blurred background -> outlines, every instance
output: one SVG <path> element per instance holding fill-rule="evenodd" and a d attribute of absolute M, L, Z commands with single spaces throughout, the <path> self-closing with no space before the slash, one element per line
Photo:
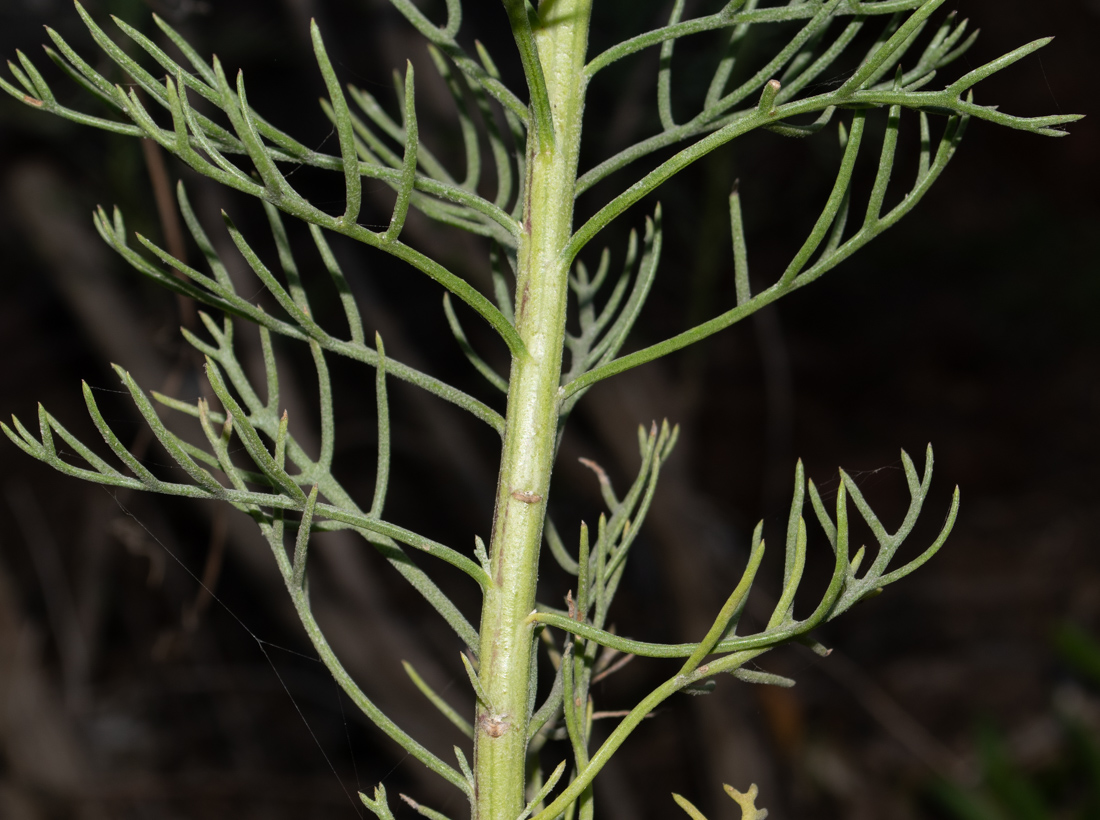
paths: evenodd
<path fill-rule="evenodd" d="M 637 470 L 636 425 L 667 418 L 683 427 L 612 618 L 623 635 L 678 642 L 702 634 L 744 566 L 747 539 L 756 520 L 780 544 L 796 458 L 830 498 L 839 465 L 847 469 L 892 528 L 907 502 L 899 447 L 921 462 L 927 441 L 935 445 L 937 475 L 910 553 L 934 538 L 958 483 L 963 507 L 947 547 L 928 566 L 819 632 L 832 657 L 789 646 L 762 658 L 761 668 L 798 679 L 784 691 L 723 680 L 710 697 L 673 699 L 637 732 L 600 782 L 599 816 L 615 819 L 676 817 L 669 791 L 680 791 L 714 819 L 737 815 L 719 785 L 757 783 L 771 818 L 1100 818 L 1100 281 L 1097 93 L 1100 4 L 1094 1 L 960 0 L 956 8 L 984 30 L 957 74 L 1040 36 L 1057 34 L 1056 43 L 979 86 L 978 100 L 1017 114 L 1089 113 L 1059 140 L 973 123 L 954 162 L 912 216 L 819 282 L 704 344 L 596 387 L 580 405 L 562 449 L 551 508 L 563 534 L 600 513 L 598 483 L 577 458 L 594 458 L 623 487 Z M 355 792 L 381 782 L 457 819 L 467 807 L 355 713 L 311 654 L 263 542 L 245 516 L 204 504 L 106 490 L 55 474 L 0 440 L 0 818 L 328 818 L 365 816 Z M 157 193 L 181 176 L 219 249 L 221 207 L 270 255 L 261 208 L 203 181 L 155 148 L 51 118 L 4 96 L 0 101 L 0 407 L 32 425 L 38 400 L 74 432 L 93 442 L 79 387 L 86 379 L 118 431 L 163 464 L 107 363 L 121 363 L 146 387 L 194 400 L 199 369 L 177 329 L 196 325 L 195 308 L 141 280 L 96 237 L 90 216 L 96 204 L 121 206 L 130 228 L 174 247 Z M 413 30 L 382 0 L 87 0 L 85 6 L 107 30 L 113 13 L 161 43 L 150 12 L 164 16 L 204 54 L 245 70 L 254 107 L 305 143 L 334 152 L 335 140 L 315 101 L 324 90 L 309 49 L 308 20 L 317 17 L 341 78 L 369 90 L 396 114 L 390 71 L 412 57 L 422 135 L 459 172 L 452 103 Z M 755 286 L 774 280 L 799 245 L 831 188 L 839 149 L 832 129 L 802 142 L 759 133 L 717 152 L 661 191 L 667 243 L 656 286 L 633 343 L 656 341 L 734 301 L 726 196 L 739 178 Z M 313 591 L 319 618 L 359 683 L 403 725 L 440 755 L 463 738 L 431 710 L 400 669 L 404 658 L 461 711 L 472 705 L 454 637 L 367 546 L 344 534 L 318 536 Z M 443 403 L 398 384 L 393 387 L 394 471 L 387 517 L 459 548 L 490 531 L 496 437 Z M 363 249 L 336 244 L 369 329 L 380 330 L 390 354 L 490 398 L 449 335 L 437 286 Z M 591 89 L 584 168 L 656 127 L 654 50 L 613 69 Z M 38 50 L 48 23 L 102 71 L 109 68 L 66 0 L 1 0 L 0 53 L 27 52 L 74 107 L 102 115 L 100 104 L 70 85 Z M 335 362 L 339 474 L 359 497 L 370 498 L 376 442 L 372 372 Z M 411 218 L 408 239 L 485 288 L 489 271 L 479 242 Z M 597 2 L 592 49 L 659 24 L 667 2 Z M 295 433 L 308 441 L 316 387 L 303 350 L 280 344 L 285 399 Z M 669 670 L 640 659 L 595 690 L 599 710 L 627 707 Z M 508 77 L 516 74 L 499 5 L 468 3 L 463 31 L 487 42 Z M 689 111 L 717 40 L 698 37 L 676 51 L 677 105 Z M 811 607 L 829 558 L 823 535 L 814 531 L 803 606 Z M 614 261 L 655 202 L 645 202 L 607 232 Z M 771 555 L 747 618 L 766 618 L 781 564 Z M 894 196 L 916 167 L 913 117 L 905 118 Z M 294 180 L 317 202 L 340 199 L 332 183 L 302 170 Z M 541 597 L 560 601 L 569 581 L 547 560 Z M 444 571 L 441 583 L 474 618 L 473 590 Z M 466 331 L 499 366 L 505 354 L 471 319 Z M 388 219 L 387 190 L 367 189 L 378 222 Z M 246 358 L 259 355 L 254 332 L 240 330 Z M 612 179 L 621 188 L 641 174 L 637 166 Z"/>

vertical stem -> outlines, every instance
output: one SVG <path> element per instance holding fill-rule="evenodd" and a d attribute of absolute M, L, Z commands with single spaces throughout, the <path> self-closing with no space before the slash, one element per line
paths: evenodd
<path fill-rule="evenodd" d="M 539 555 L 559 417 L 559 395 L 570 264 L 562 255 L 572 233 L 574 194 L 585 89 L 583 73 L 592 0 L 557 0 L 541 3 L 544 16 L 533 31 L 552 111 L 554 140 L 549 146 L 532 127 L 528 136 L 524 228 L 519 247 L 516 293 L 516 325 L 527 351 L 512 362 L 507 415 L 492 534 L 492 583 L 485 593 L 482 616 L 479 679 L 490 703 L 478 703 L 475 742 L 475 820 L 515 820 L 524 807 L 525 763 L 533 645 L 532 631 L 524 619 L 534 609 Z"/>

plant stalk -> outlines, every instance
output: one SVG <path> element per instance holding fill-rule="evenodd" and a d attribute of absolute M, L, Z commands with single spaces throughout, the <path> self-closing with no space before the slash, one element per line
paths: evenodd
<path fill-rule="evenodd" d="M 559 418 L 559 389 L 562 366 L 570 260 L 563 255 L 572 233 L 574 195 L 586 83 L 583 70 L 592 0 L 560 0 L 544 3 L 533 33 L 552 115 L 553 141 L 533 126 L 529 128 L 523 229 L 518 250 L 515 321 L 526 350 L 513 357 L 491 545 L 491 582 L 485 590 L 480 635 L 478 678 L 489 703 L 478 703 L 476 718 L 474 820 L 515 820 L 525 807 L 525 764 L 530 695 L 533 685 L 533 629 L 525 620 L 534 608 L 539 556 Z"/>

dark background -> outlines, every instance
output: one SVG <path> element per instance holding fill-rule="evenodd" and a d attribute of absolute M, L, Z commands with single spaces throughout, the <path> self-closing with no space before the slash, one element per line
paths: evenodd
<path fill-rule="evenodd" d="M 619 632 L 659 641 L 700 635 L 738 576 L 749 531 L 763 517 L 770 543 L 779 544 L 795 458 L 831 497 L 838 464 L 853 474 L 890 527 L 900 521 L 905 492 L 898 447 L 921 461 L 926 441 L 936 445 L 936 480 L 914 542 L 933 539 L 957 482 L 963 508 L 947 548 L 923 570 L 820 631 L 835 654 L 822 662 L 801 648 L 783 648 L 761 666 L 799 679 L 789 691 L 724 681 L 709 698 L 677 698 L 639 730 L 603 778 L 601 814 L 615 818 L 676 816 L 668 792 L 681 791 L 715 819 L 735 814 L 718 785 L 758 783 L 772 818 L 955 818 L 937 797 L 946 781 L 994 802 L 987 817 L 1087 816 L 1100 730 L 1100 695 L 1065 636 L 1100 634 L 1100 483 L 1097 478 L 1100 371 L 1096 100 L 1098 3 L 973 0 L 957 7 L 984 30 L 958 73 L 1039 36 L 1057 34 L 1055 44 L 979 86 L 979 102 L 997 101 L 1012 114 L 1093 114 L 1057 141 L 974 122 L 951 166 L 912 216 L 819 282 L 705 344 L 595 388 L 580 406 L 562 451 L 551 508 L 570 544 L 576 520 L 599 515 L 598 485 L 576 457 L 596 458 L 622 488 L 637 467 L 634 426 L 666 417 L 684 427 L 615 611 Z M 243 516 L 202 505 L 107 491 L 56 474 L 0 441 L 0 816 L 5 818 L 346 817 L 364 813 L 353 793 L 381 781 L 457 818 L 466 806 L 355 714 L 310 654 L 264 546 Z M 103 246 L 90 224 L 94 205 L 120 205 L 131 229 L 161 237 L 148 160 L 136 142 L 52 119 L 6 97 L 0 101 L 0 407 L 32 426 L 37 400 L 90 442 L 79 382 L 88 380 L 119 431 L 141 445 L 141 427 L 106 362 L 125 365 L 146 388 L 194 397 L 196 361 L 180 348 L 176 327 L 196 320 L 169 295 L 144 282 Z M 246 72 L 252 104 L 307 144 L 336 148 L 315 100 L 324 90 L 308 49 L 308 18 L 317 16 L 342 78 L 367 88 L 393 110 L 389 71 L 410 55 L 418 68 L 418 110 L 431 147 L 461 169 L 461 148 L 432 133 L 450 122 L 451 106 L 411 28 L 383 2 L 87 2 L 86 7 L 107 30 L 112 13 L 154 36 L 150 9 L 170 18 L 200 50 Z M 732 302 L 732 280 L 725 198 L 740 178 L 755 286 L 779 275 L 831 187 L 837 144 L 829 130 L 805 142 L 760 133 L 718 152 L 663 190 L 666 254 L 635 343 L 656 340 Z M 364 545 L 332 535 L 318 539 L 314 594 L 320 619 L 365 690 L 440 755 L 462 738 L 430 712 L 397 663 L 407 658 L 461 710 L 470 707 L 455 640 Z M 488 532 L 495 467 L 494 436 L 437 401 L 394 386 L 395 466 L 387 517 L 460 548 Z M 337 246 L 371 329 L 381 329 L 390 353 L 488 397 L 449 337 L 435 285 L 360 249 Z M 652 50 L 595 84 L 587 113 L 585 166 L 654 126 Z M 64 100 L 94 112 L 39 52 L 47 22 L 97 65 L 95 48 L 71 5 L 60 0 L 1 0 L 0 52 L 31 54 Z M 373 373 L 336 363 L 340 470 L 350 489 L 369 499 L 374 469 Z M 212 235 L 222 206 L 254 237 L 264 236 L 260 210 L 156 156 L 186 182 Z M 407 235 L 480 285 L 487 279 L 480 245 L 415 219 Z M 658 23 L 662 3 L 596 3 L 594 46 Z M 596 693 L 598 709 L 628 706 L 667 669 L 637 661 Z M 310 422 L 313 382 L 303 352 L 285 344 L 283 381 L 292 419 Z M 464 32 L 477 32 L 514 77 L 498 4 L 468 4 Z M 677 51 L 679 112 L 690 107 L 692 78 L 710 41 L 700 37 Z M 825 565 L 823 537 L 815 531 L 804 608 Z M 751 618 L 777 593 L 777 556 L 771 556 Z M 305 170 L 295 180 L 318 202 L 341 193 Z M 905 120 L 895 191 L 916 168 Z M 616 260 L 641 207 L 607 233 Z M 543 598 L 558 599 L 568 586 L 546 561 Z M 477 611 L 469 586 L 442 574 L 468 613 Z M 503 355 L 467 316 L 467 328 L 490 358 Z M 379 222 L 388 217 L 385 191 L 367 189 Z M 998 782 L 1024 783 L 1013 798 Z"/>

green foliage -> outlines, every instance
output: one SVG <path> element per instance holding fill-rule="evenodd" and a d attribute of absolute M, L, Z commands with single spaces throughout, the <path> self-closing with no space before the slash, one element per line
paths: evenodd
<path fill-rule="evenodd" d="M 975 41 L 953 14 L 925 32 L 943 0 L 730 0 L 711 14 L 684 20 L 685 2 L 677 0 L 666 24 L 587 57 L 590 0 L 504 1 L 526 83 L 526 95 L 508 87 L 481 42 L 472 55 L 456 39 L 462 23 L 460 0 L 446 0 L 447 21 L 437 26 L 409 0 L 391 2 L 427 40 L 433 64 L 454 97 L 467 168 L 461 182 L 420 141 L 412 63 L 397 86 L 400 122 L 364 89 L 343 87 L 315 23 L 310 37 L 328 97 L 321 104 L 338 137 L 338 154 L 313 151 L 251 108 L 242 72 L 231 82 L 217 57 L 208 62 L 160 17 L 155 23 L 184 56 L 184 65 L 121 20 L 122 46 L 77 5 L 93 39 L 128 85 L 110 80 L 51 29 L 46 54 L 58 68 L 115 112 L 114 118 L 95 117 L 60 103 L 44 76 L 22 52 L 0 87 L 25 104 L 86 125 L 154 141 L 200 174 L 262 202 L 278 253 L 275 270 L 225 213 L 223 230 L 278 307 L 268 310 L 242 295 L 179 185 L 178 205 L 207 271 L 188 266 L 142 235 L 129 236 L 121 212 L 98 209 L 94 222 L 104 241 L 141 274 L 216 311 L 200 314 L 207 335 L 184 334 L 205 359 L 213 403 L 146 394 L 122 368 L 115 368 L 140 413 L 180 471 L 162 478 L 126 449 L 84 385 L 91 420 L 125 471 L 104 460 L 41 408 L 37 434 L 16 419 L 2 429 L 25 452 L 68 474 L 101 484 L 227 502 L 253 518 L 268 542 L 299 616 L 321 660 L 366 716 L 401 747 L 468 797 L 473 816 L 486 820 L 593 817 L 592 780 L 639 723 L 676 692 L 706 693 L 721 672 L 750 683 L 790 686 L 793 681 L 745 667 L 752 659 L 791 640 L 811 641 L 810 631 L 919 567 L 943 545 L 957 514 L 958 491 L 940 535 L 918 557 L 895 569 L 889 564 L 915 525 L 932 478 L 931 448 L 922 472 L 902 453 L 911 507 L 897 531 L 889 533 L 844 472 L 831 514 L 798 463 L 785 541 L 781 594 L 764 629 L 739 636 L 740 619 L 764 554 L 763 526 L 757 526 L 744 574 L 701 641 L 667 646 L 623 638 L 606 629 L 611 605 L 678 431 L 666 423 L 639 430 L 638 476 L 621 498 L 600 466 L 593 464 L 607 509 L 592 532 L 581 522 L 575 553 L 546 514 L 552 465 L 566 419 L 588 388 L 602 380 L 700 341 L 823 275 L 910 212 L 946 168 L 973 118 L 1049 136 L 1077 116 L 1016 117 L 974 102 L 973 86 L 1047 44 L 1038 39 L 931 91 L 933 80 Z M 729 199 L 736 304 L 664 341 L 623 354 L 660 267 L 663 215 L 658 205 L 640 238 L 631 232 L 620 275 L 610 284 L 611 255 L 605 248 L 593 273 L 579 256 L 601 231 L 697 159 L 755 130 L 805 138 L 836 121 L 842 152 L 835 182 L 815 224 L 771 286 L 753 291 L 737 187 Z M 309 598 L 308 549 L 312 532 L 350 528 L 378 550 L 454 629 L 471 685 L 472 721 L 455 712 L 407 665 L 408 675 L 431 703 L 473 740 L 473 763 L 456 747 L 457 768 L 433 754 L 386 717 L 345 671 L 314 619 Z M 407 381 L 485 421 L 502 439 L 500 478 L 490 548 L 477 537 L 472 556 L 386 520 L 385 505 L 390 463 L 387 382 Z M 377 333 L 371 341 L 329 241 L 333 234 L 349 238 L 407 263 L 442 286 L 445 314 L 464 355 L 491 386 L 508 397 L 504 410 L 388 356 Z M 660 130 L 580 173 L 581 120 L 587 86 L 606 67 L 651 47 L 661 50 L 656 89 Z M 336 429 L 327 359 L 334 354 L 374 368 L 379 446 L 371 506 L 361 507 L 331 472 Z M 679 670 L 634 706 L 593 752 L 591 685 L 620 667 L 623 654 L 684 659 Z M 318 378 L 321 444 L 315 459 L 292 436 L 281 405 L 272 333 L 308 345 Z M 402 240 L 409 210 L 485 239 L 495 285 L 491 299 L 451 269 Z M 699 110 L 680 122 L 673 101 L 675 48 L 682 38 L 718 30 L 727 35 Z M 809 616 L 793 615 L 809 544 L 803 511 L 806 493 L 836 559 L 830 582 Z M 477 629 L 413 558 L 419 552 L 465 572 L 484 596 Z M 309 202 L 290 182 L 287 169 L 301 165 L 329 171 L 344 179 L 344 207 L 335 215 Z M 487 365 L 462 328 L 453 298 L 466 304 L 499 336 L 512 358 L 508 379 Z M 920 144 L 915 173 L 895 206 L 885 208 L 904 112 L 914 112 Z M 885 129 L 861 223 L 851 231 L 855 173 L 870 121 L 880 121 Z M 574 227 L 574 199 L 655 154 L 653 167 Z M 534 600 L 542 545 L 575 582 L 563 608 Z M 266 365 L 263 385 L 254 383 L 236 356 L 233 333 L 240 320 L 258 326 Z M 392 214 L 380 231 L 360 224 L 364 177 L 393 188 Z M 342 305 L 347 328 L 327 329 L 313 317 L 309 294 L 327 286 L 310 272 L 323 267 Z M 874 556 L 849 552 L 848 497 L 878 542 Z M 163 423 L 157 406 L 198 419 L 207 446 L 194 446 Z M 283 214 L 308 225 L 317 256 L 299 260 L 288 241 Z M 742 66 L 765 36 L 787 37 L 758 70 Z M 540 649 L 554 671 L 553 687 L 540 704 L 535 696 Z M 744 794 L 726 787 L 746 818 L 763 818 L 754 787 Z M 362 801 L 379 819 L 393 817 L 381 785 Z M 483 180 L 483 143 L 489 148 L 495 192 Z M 703 816 L 678 794 L 675 800 L 693 817 Z M 545 777 L 542 761 L 565 755 Z M 405 798 L 424 817 L 442 815 Z"/>

